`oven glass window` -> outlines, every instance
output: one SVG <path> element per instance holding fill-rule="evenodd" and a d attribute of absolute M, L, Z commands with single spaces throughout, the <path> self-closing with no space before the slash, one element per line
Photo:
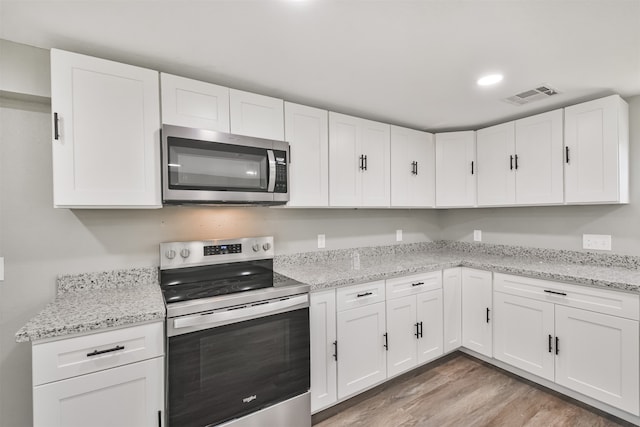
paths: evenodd
<path fill-rule="evenodd" d="M 190 333 L 169 338 L 169 369 L 168 378 L 170 426 L 203 426 L 219 423 L 248 414 L 308 391 L 310 383 L 309 346 L 309 309 L 305 308 L 252 320 Z"/>
<path fill-rule="evenodd" d="M 266 191 L 268 183 L 268 161 L 266 149 L 209 142 L 197 141 L 168 137 L 168 164 L 169 188 L 176 189 L 208 190 L 215 191 L 223 190 L 252 191 Z"/>

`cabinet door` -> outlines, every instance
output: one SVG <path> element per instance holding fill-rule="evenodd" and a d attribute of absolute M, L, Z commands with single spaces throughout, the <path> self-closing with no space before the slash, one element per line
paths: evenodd
<path fill-rule="evenodd" d="M 289 170 L 291 175 L 290 182 L 290 198 L 288 206 L 314 206 L 319 207 L 328 206 L 328 158 L 329 154 L 328 141 L 328 111 L 301 105 L 285 102 L 285 139 L 290 145 L 291 152 Z"/>
<path fill-rule="evenodd" d="M 359 206 L 361 201 L 362 163 L 360 159 L 361 154 L 359 143 L 361 129 L 359 125 L 359 119 L 341 114 L 330 112 L 329 117 L 329 200 L 331 206 Z"/>
<path fill-rule="evenodd" d="M 33 401 L 34 413 L 34 427 L 106 427 L 139 426 L 157 427 L 164 416 L 164 358 L 160 357 L 148 360 L 34 387 Z"/>
<path fill-rule="evenodd" d="M 477 131 L 477 195 L 478 206 L 513 205 L 516 199 L 516 167 L 515 122 L 509 122 Z"/>
<path fill-rule="evenodd" d="M 565 152 L 565 203 L 628 203 L 628 105 L 617 95 L 607 97 L 565 108 L 565 149 L 569 152 Z"/>
<path fill-rule="evenodd" d="M 493 317 L 492 308 L 492 273 L 487 271 L 482 271 L 464 268 L 462 270 L 462 326 L 463 346 L 486 356 L 492 357 L 492 321 Z"/>
<path fill-rule="evenodd" d="M 434 359 L 443 354 L 443 302 L 442 289 L 432 291 L 419 294 L 416 296 L 417 302 L 417 322 L 419 323 L 420 335 L 418 342 L 418 364 L 424 363 Z"/>
<path fill-rule="evenodd" d="M 341 399 L 356 393 L 386 379 L 386 351 L 384 346 L 385 342 L 385 302 L 381 302 L 337 313 L 338 357 L 338 398 Z"/>
<path fill-rule="evenodd" d="M 563 200 L 563 167 L 562 163 L 563 135 L 563 109 L 553 111 L 518 120 L 515 123 L 517 165 L 516 172 L 516 204 L 561 204 Z"/>
<path fill-rule="evenodd" d="M 461 267 L 447 269 L 443 271 L 443 314 L 444 352 L 449 352 L 459 348 L 462 344 L 462 315 L 461 311 L 462 295 L 462 278 Z"/>
<path fill-rule="evenodd" d="M 284 140 L 284 104 L 283 100 L 279 99 L 233 89 L 230 89 L 230 125 L 231 133 L 281 141 Z"/>
<path fill-rule="evenodd" d="M 436 134 L 436 207 L 470 207 L 476 205 L 476 193 L 475 132 L 470 131 L 456 132 Z"/>
<path fill-rule="evenodd" d="M 361 140 L 360 141 L 361 151 L 364 156 L 364 169 L 362 172 L 361 206 L 366 207 L 388 207 L 390 203 L 390 126 L 387 124 L 361 119 L 360 118 L 361 134 Z"/>
<path fill-rule="evenodd" d="M 398 207 L 435 207 L 435 146 L 433 134 L 395 126 L 391 126 L 391 206 Z"/>
<path fill-rule="evenodd" d="M 54 137 L 52 147 L 53 167 L 54 207 L 96 208 L 161 207 L 160 180 L 160 161 L 158 72 L 133 66 L 63 51 L 51 49 L 52 102 Z"/>
<path fill-rule="evenodd" d="M 337 378 L 336 347 L 336 309 L 335 290 L 310 294 L 310 324 L 311 380 L 311 412 L 316 412 L 335 403 L 337 399 L 337 387 L 336 382 Z"/>
<path fill-rule="evenodd" d="M 554 346 L 554 304 L 497 292 L 494 295 L 494 357 L 509 364 L 551 381 L 554 381 L 554 365 L 555 361 Z"/>
<path fill-rule="evenodd" d="M 389 377 L 394 376 L 415 367 L 417 363 L 417 345 L 418 329 L 416 317 L 416 295 L 412 295 L 404 297 L 388 300 L 386 304 L 387 314 L 387 328 L 389 348 L 387 358 L 387 372 Z"/>
<path fill-rule="evenodd" d="M 639 413 L 639 322 L 579 309 L 556 305 L 556 335 L 558 339 L 556 362 L 556 383 L 636 415 Z"/>
<path fill-rule="evenodd" d="M 229 116 L 229 88 L 173 75 L 161 73 L 161 87 L 162 123 L 229 133 L 230 129 Z"/>

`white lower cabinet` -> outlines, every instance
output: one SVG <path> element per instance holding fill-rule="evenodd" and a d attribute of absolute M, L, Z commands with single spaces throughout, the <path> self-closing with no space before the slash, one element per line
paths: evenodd
<path fill-rule="evenodd" d="M 462 334 L 463 346 L 469 349 L 488 357 L 492 357 L 493 335 L 492 311 L 493 307 L 492 302 L 492 272 L 477 270 L 466 268 L 462 268 Z"/>
<path fill-rule="evenodd" d="M 462 270 L 459 266 L 454 268 L 446 269 L 442 273 L 443 287 L 443 348 L 445 353 L 458 349 L 462 344 Z"/>
<path fill-rule="evenodd" d="M 334 289 L 310 294 L 310 324 L 311 328 L 310 341 L 311 363 L 311 411 L 316 412 L 334 404 L 337 400 L 337 391 L 336 387 L 337 375 L 337 362 L 336 313 L 336 293 Z"/>

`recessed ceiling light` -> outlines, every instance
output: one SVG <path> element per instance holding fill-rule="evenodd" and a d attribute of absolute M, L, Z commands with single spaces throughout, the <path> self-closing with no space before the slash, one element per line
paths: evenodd
<path fill-rule="evenodd" d="M 503 75 L 501 74 L 492 74 L 481 77 L 477 80 L 477 84 L 480 86 L 487 86 L 491 85 L 496 84 L 503 80 Z"/>

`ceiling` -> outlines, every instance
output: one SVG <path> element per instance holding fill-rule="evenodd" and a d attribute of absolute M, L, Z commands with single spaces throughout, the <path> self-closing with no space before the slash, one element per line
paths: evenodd
<path fill-rule="evenodd" d="M 88 0 L 0 0 L 0 38 L 45 48 L 54 47 L 141 66 L 385 122 L 433 131 L 471 129 L 613 93 L 626 97 L 640 94 L 640 0 L 461 0 L 381 1 L 347 0 L 162 0 L 112 1 Z M 523 106 L 515 106 L 500 100 L 544 83 L 558 89 L 559 95 Z M 475 82 L 482 74 L 500 71 L 506 78 L 494 87 L 478 87 Z"/>

